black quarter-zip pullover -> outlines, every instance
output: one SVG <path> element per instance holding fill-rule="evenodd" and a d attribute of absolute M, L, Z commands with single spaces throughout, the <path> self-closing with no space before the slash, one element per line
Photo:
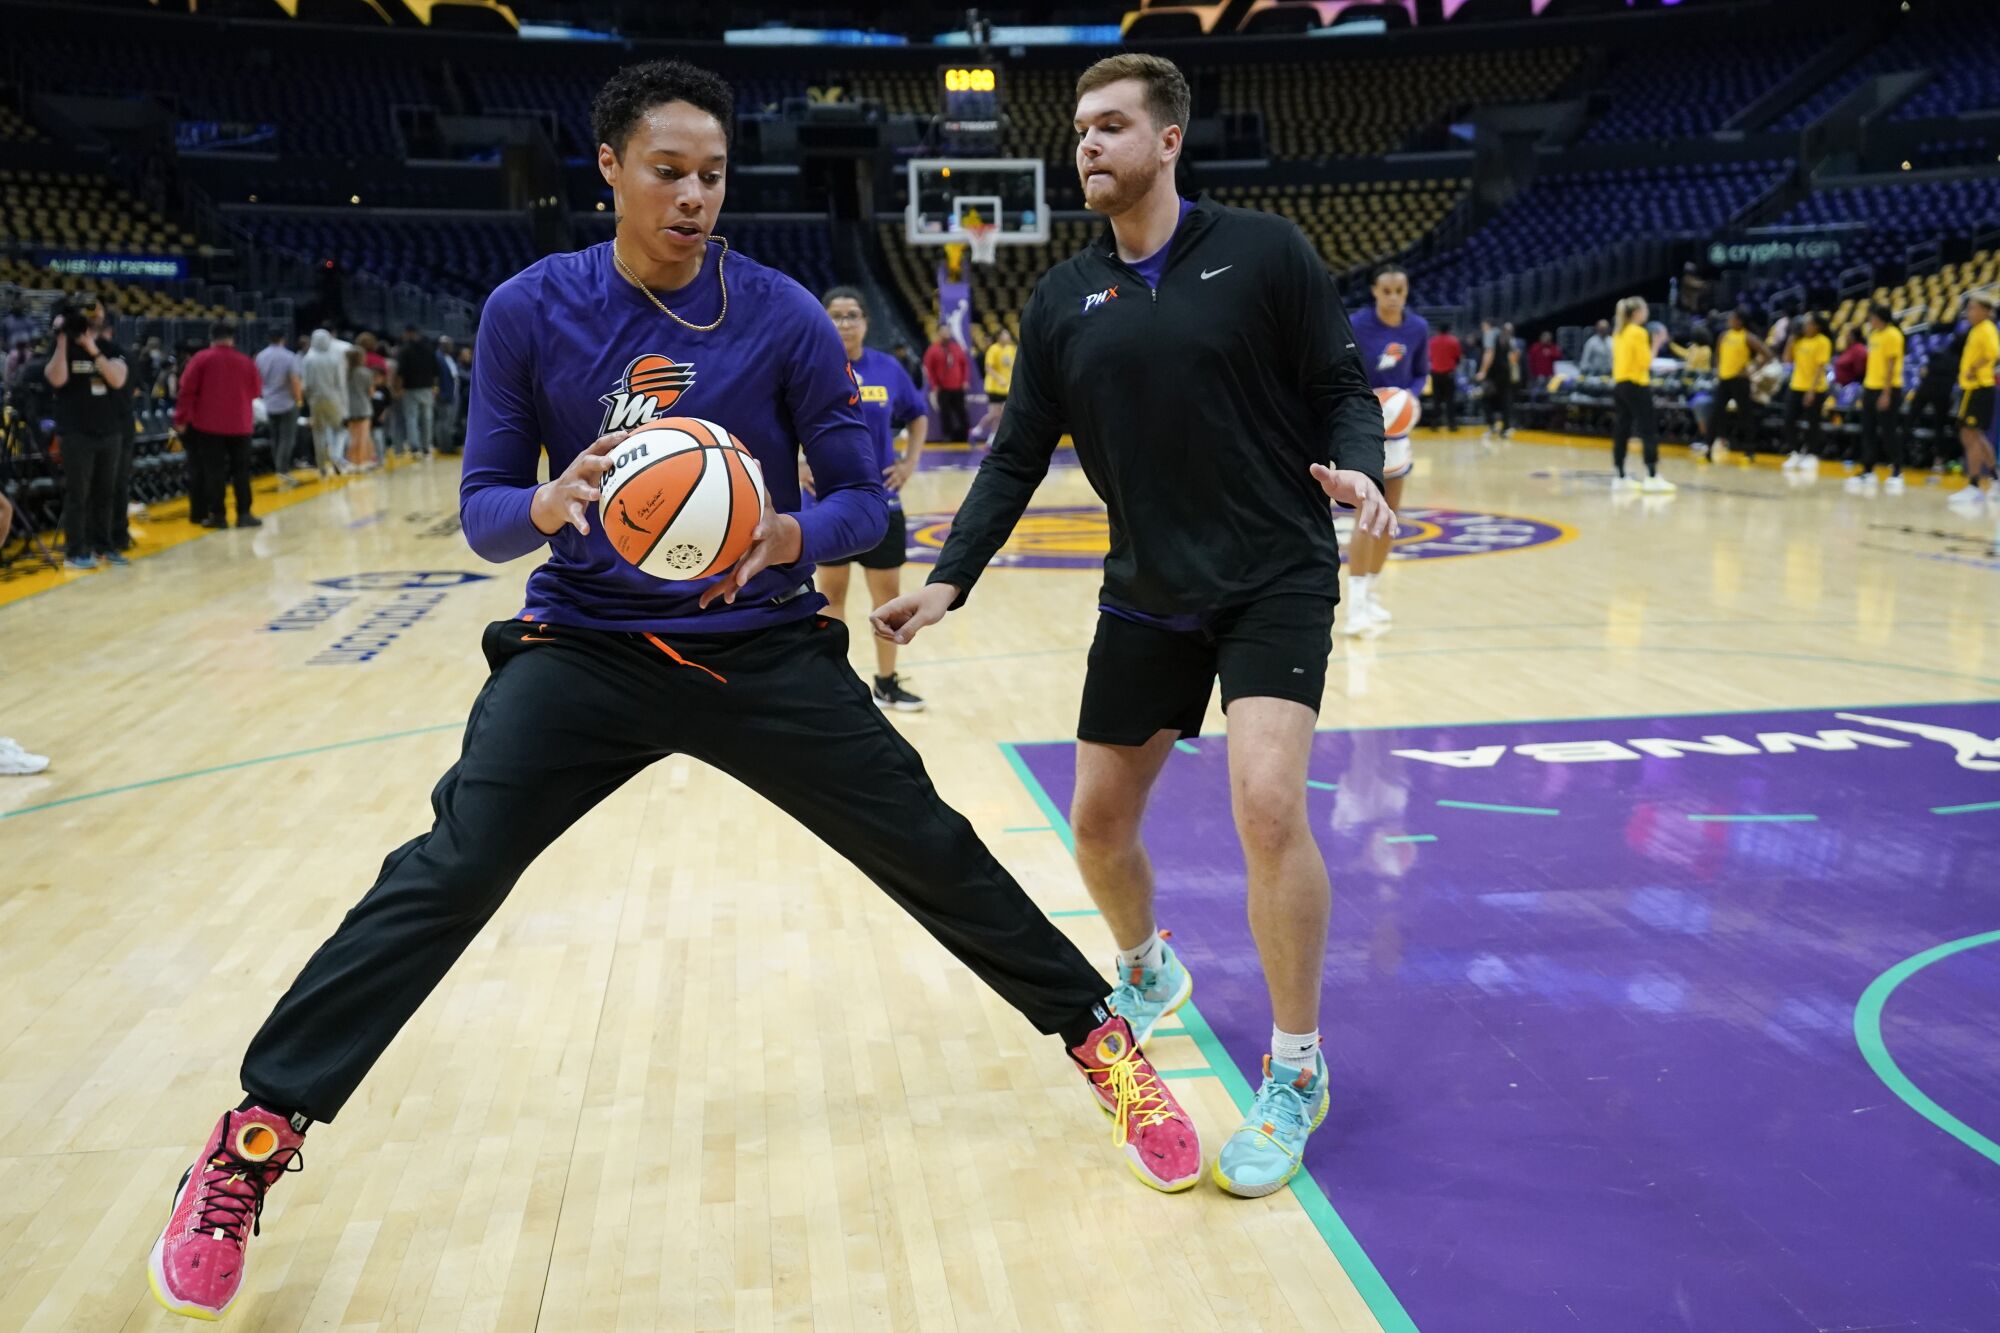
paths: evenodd
<path fill-rule="evenodd" d="M 1064 432 L 1072 434 L 1085 475 L 1107 506 L 1110 534 L 1103 589 L 1105 603 L 1156 617 L 1185 621 L 1287 591 L 1337 597 L 1338 548 L 1327 499 L 1307 467 L 1314 462 L 1361 472 L 1380 486 L 1384 444 L 1381 414 L 1331 275 L 1299 228 L 1283 217 L 1222 206 L 1204 197 L 1180 224 L 1157 288 L 1150 288 L 1118 255 L 1111 231 L 1043 276 L 1023 312 L 1019 353 L 1002 427 L 963 504 L 930 581 L 952 583 L 965 595 L 1020 520 Z"/>

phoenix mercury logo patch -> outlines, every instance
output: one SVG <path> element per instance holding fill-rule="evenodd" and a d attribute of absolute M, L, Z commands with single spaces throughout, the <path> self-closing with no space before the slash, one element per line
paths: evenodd
<path fill-rule="evenodd" d="M 1115 285 L 1096 293 L 1091 294 L 1082 299 L 1082 313 L 1087 314 L 1119 296 Z"/>
<path fill-rule="evenodd" d="M 641 354 L 628 363 L 616 390 L 599 398 L 607 408 L 599 435 L 635 428 L 666 413 L 695 382 L 695 369 L 692 363 L 677 363 L 662 354 Z"/>

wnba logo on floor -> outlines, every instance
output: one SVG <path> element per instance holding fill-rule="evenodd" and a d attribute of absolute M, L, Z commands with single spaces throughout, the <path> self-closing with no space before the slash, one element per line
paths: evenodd
<path fill-rule="evenodd" d="M 374 572 L 317 580 L 318 586 L 342 592 L 375 592 L 391 594 L 364 613 L 359 623 L 306 661 L 308 665 L 356 664 L 372 660 L 438 606 L 452 589 L 487 580 L 490 576 L 462 570 Z M 263 626 L 266 632 L 287 632 L 315 628 L 336 619 L 360 598 L 320 594 L 290 608 Z"/>

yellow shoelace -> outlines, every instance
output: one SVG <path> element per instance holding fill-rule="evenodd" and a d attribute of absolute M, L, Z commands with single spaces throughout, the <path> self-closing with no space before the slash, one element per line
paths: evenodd
<path fill-rule="evenodd" d="M 1140 1128 L 1150 1128 L 1173 1118 L 1173 1112 L 1151 1068 L 1140 1066 L 1129 1053 L 1105 1069 L 1106 1086 L 1115 1098 L 1115 1146 L 1124 1146 L 1128 1140 L 1129 1127 L 1136 1117 Z"/>

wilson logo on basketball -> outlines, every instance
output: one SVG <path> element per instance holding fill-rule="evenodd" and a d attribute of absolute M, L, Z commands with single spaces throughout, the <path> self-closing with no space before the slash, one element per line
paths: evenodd
<path fill-rule="evenodd" d="M 695 369 L 692 363 L 677 363 L 661 354 L 642 354 L 631 361 L 624 371 L 618 389 L 599 398 L 607 409 L 599 434 L 632 429 L 666 413 L 695 382 Z"/>

